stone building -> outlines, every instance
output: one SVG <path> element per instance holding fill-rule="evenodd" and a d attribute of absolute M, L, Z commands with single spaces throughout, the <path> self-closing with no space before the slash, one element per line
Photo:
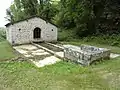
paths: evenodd
<path fill-rule="evenodd" d="M 52 24 L 53 23 L 48 22 L 45 20 L 39 17 L 35 16 L 33 17 L 28 18 L 24 20 L 23 20 L 13 23 L 9 23 L 5 25 L 7 29 L 6 33 L 7 37 L 7 39 L 12 45 L 21 44 L 29 43 L 34 42 L 43 42 L 41 41 L 49 42 L 53 42 L 57 41 L 57 29 L 56 25 Z"/>

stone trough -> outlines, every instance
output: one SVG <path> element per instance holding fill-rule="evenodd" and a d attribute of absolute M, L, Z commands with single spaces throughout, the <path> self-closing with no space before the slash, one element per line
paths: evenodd
<path fill-rule="evenodd" d="M 86 66 L 90 65 L 93 61 L 106 59 L 110 59 L 110 50 L 108 49 L 95 47 L 93 46 L 84 45 L 78 46 L 68 45 L 64 45 L 64 57 L 65 59 L 69 59 L 71 61 L 81 64 Z"/>

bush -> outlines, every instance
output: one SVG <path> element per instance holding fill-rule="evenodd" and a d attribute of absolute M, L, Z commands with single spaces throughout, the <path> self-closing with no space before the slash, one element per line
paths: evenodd
<path fill-rule="evenodd" d="M 111 35 L 102 35 L 92 36 L 84 37 L 82 40 L 86 42 L 93 42 L 99 44 L 104 44 L 112 46 L 120 46 L 120 34 L 118 35 L 112 34 L 114 35 L 109 36 Z"/>
<path fill-rule="evenodd" d="M 61 41 L 69 41 L 74 39 L 75 37 L 76 39 L 76 35 L 74 30 L 69 30 L 63 29 L 59 29 L 58 36 L 58 40 Z"/>
<path fill-rule="evenodd" d="M 102 44 L 111 46 L 115 46 L 120 47 L 120 34 L 116 35 L 118 34 L 108 35 L 101 35 L 103 34 L 99 35 L 93 35 L 85 37 L 80 37 L 77 35 L 75 30 L 74 29 L 70 30 L 68 30 L 60 29 L 58 35 L 58 40 L 61 41 L 73 41 L 78 42 L 76 41 L 80 42 L 78 41 L 82 42 L 80 41 L 85 42 L 92 42 L 98 44 Z"/>
<path fill-rule="evenodd" d="M 0 42 L 5 40 L 6 38 L 6 33 L 4 28 L 0 28 Z"/>

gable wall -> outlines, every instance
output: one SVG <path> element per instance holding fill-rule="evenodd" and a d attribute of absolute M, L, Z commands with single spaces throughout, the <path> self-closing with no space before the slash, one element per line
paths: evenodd
<path fill-rule="evenodd" d="M 7 27 L 6 32 L 6 37 L 8 41 L 12 44 L 12 27 Z"/>
<path fill-rule="evenodd" d="M 45 23 L 47 22 L 39 18 L 33 18 L 25 21 L 22 21 L 13 25 L 9 26 L 8 28 L 8 30 L 9 28 L 8 33 L 10 29 L 11 33 L 6 37 L 8 37 L 8 41 L 11 42 L 11 41 L 15 43 L 13 44 L 20 44 L 29 43 L 33 41 L 34 41 L 33 34 L 34 29 L 37 27 L 39 27 L 41 30 L 41 41 L 50 41 L 48 42 L 53 41 L 57 41 L 57 27 L 49 23 Z M 52 30 L 53 28 L 53 32 Z M 20 29 L 22 30 L 19 30 Z M 10 36 L 12 37 L 9 37 Z"/>

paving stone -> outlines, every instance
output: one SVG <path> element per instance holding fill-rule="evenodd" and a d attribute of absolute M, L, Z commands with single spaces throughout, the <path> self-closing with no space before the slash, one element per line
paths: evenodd
<path fill-rule="evenodd" d="M 28 52 L 28 51 L 15 47 L 14 49 L 20 53 L 23 54 L 27 54 Z"/>
<path fill-rule="evenodd" d="M 45 50 L 39 49 L 38 50 L 32 51 L 30 52 L 35 53 L 39 53 L 37 52 L 41 53 L 45 52 Z"/>
<path fill-rule="evenodd" d="M 120 54 L 116 54 L 112 53 L 110 54 L 110 58 L 115 58 L 120 56 Z"/>
<path fill-rule="evenodd" d="M 21 45 L 20 48 L 29 50 L 33 50 L 38 49 L 36 46 L 30 45 Z"/>
<path fill-rule="evenodd" d="M 64 58 L 64 52 L 56 52 L 56 56 L 57 55 L 61 57 Z"/>
<path fill-rule="evenodd" d="M 47 65 L 51 65 L 56 63 L 60 61 L 60 59 L 55 57 L 56 56 L 52 56 L 48 57 L 44 58 L 46 59 L 41 60 L 38 62 L 35 61 L 31 59 L 29 60 L 31 61 L 38 67 L 43 67 Z"/>
<path fill-rule="evenodd" d="M 18 46 L 12 47 L 15 49 L 20 53 L 24 55 L 25 57 L 30 58 L 29 60 L 33 62 L 37 67 L 43 67 L 47 65 L 55 64 L 57 62 L 61 60 L 54 56 L 51 56 L 51 54 L 42 49 L 40 49 L 33 45 L 20 45 L 22 46 Z M 62 55 L 63 52 L 59 52 L 56 54 Z M 41 58 L 44 57 L 46 58 Z M 42 59 L 44 60 L 39 60 Z"/>
<path fill-rule="evenodd" d="M 50 53 L 46 52 L 40 53 L 38 52 L 34 52 L 36 53 L 32 53 L 32 55 L 48 55 Z"/>
<path fill-rule="evenodd" d="M 26 57 L 34 57 L 31 55 L 23 55 Z"/>

